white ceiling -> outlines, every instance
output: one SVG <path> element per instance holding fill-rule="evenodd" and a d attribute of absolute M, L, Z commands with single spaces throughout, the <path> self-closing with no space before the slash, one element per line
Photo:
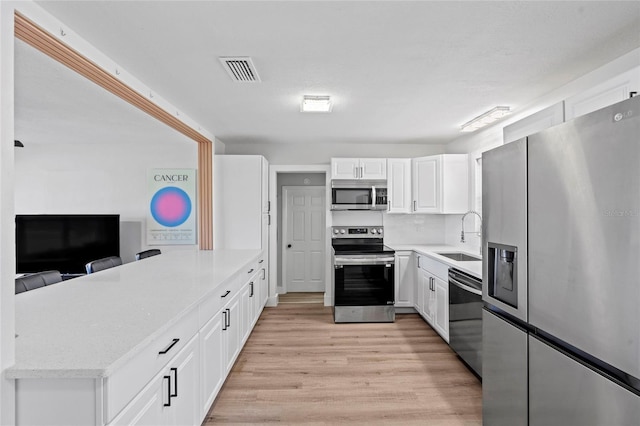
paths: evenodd
<path fill-rule="evenodd" d="M 264 1 L 125 1 L 39 1 L 40 5 L 225 143 L 445 143 L 460 136 L 459 125 L 497 105 L 509 105 L 516 110 L 535 99 L 640 46 L 640 1 L 531 2 L 517 1 L 439 1 L 322 1 L 288 2 Z M 219 56 L 251 56 L 263 82 L 250 84 L 232 82 L 218 60 Z M 299 104 L 303 95 L 331 95 L 335 103 L 331 114 L 300 114 Z M 27 78 L 17 78 L 16 100 L 28 104 L 39 100 Z M 67 97 L 82 102 L 87 88 L 81 85 Z M 88 115 L 91 107 L 81 109 Z"/>

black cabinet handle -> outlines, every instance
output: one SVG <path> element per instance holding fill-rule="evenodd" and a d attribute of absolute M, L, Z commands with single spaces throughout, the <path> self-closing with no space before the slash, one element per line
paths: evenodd
<path fill-rule="evenodd" d="M 173 397 L 177 397 L 178 395 L 178 369 L 176 368 L 172 368 L 170 369 L 173 373 L 174 371 L 174 393 L 170 393 L 170 398 Z"/>
<path fill-rule="evenodd" d="M 223 315 L 223 329 L 221 330 L 226 331 L 227 329 L 227 313 L 225 309 L 222 313 Z"/>
<path fill-rule="evenodd" d="M 262 264 L 264 261 L 264 259 L 261 259 L 259 262 L 259 264 Z"/>
<path fill-rule="evenodd" d="M 230 294 L 230 291 L 226 291 L 226 292 L 225 294 L 220 297 L 223 298 L 224 298 Z"/>
<path fill-rule="evenodd" d="M 227 323 L 226 325 L 227 329 L 230 328 L 230 309 L 227 308 L 226 311 L 227 312 L 226 319 Z"/>
<path fill-rule="evenodd" d="M 167 379 L 168 388 L 167 396 L 168 394 L 168 402 L 163 404 L 166 407 L 170 407 L 171 405 L 171 377 L 169 376 L 164 376 L 164 379 Z"/>
<path fill-rule="evenodd" d="M 175 338 L 174 337 L 171 344 L 163 350 L 158 353 L 160 355 L 168 353 L 179 341 L 181 339 Z"/>
<path fill-rule="evenodd" d="M 255 270 L 253 268 L 249 270 L 248 273 L 249 274 L 253 272 Z"/>
<path fill-rule="evenodd" d="M 249 297 L 253 297 L 254 293 L 254 283 L 252 282 L 250 282 L 250 293 Z"/>
<path fill-rule="evenodd" d="M 291 248 L 292 246 L 293 245 L 289 244 L 288 243 L 287 248 Z"/>

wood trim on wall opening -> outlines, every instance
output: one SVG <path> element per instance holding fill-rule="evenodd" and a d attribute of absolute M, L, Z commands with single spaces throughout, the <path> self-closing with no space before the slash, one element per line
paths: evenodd
<path fill-rule="evenodd" d="M 85 57 L 21 14 L 16 11 L 14 16 L 15 22 L 15 36 L 50 57 L 143 111 L 198 143 L 198 231 L 199 249 L 204 250 L 213 250 L 212 177 L 213 173 L 212 150 L 213 142 L 203 135 L 165 110 L 152 102 Z"/>

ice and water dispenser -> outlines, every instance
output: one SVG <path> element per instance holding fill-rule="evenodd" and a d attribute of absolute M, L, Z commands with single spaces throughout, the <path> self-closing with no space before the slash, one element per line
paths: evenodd
<path fill-rule="evenodd" d="M 488 292 L 489 296 L 518 309 L 518 303 L 517 260 L 518 260 L 517 247 L 488 242 Z"/>

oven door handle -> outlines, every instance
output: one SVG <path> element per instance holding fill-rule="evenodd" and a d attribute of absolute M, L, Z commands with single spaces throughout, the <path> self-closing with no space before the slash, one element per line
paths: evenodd
<path fill-rule="evenodd" d="M 453 284 L 462 289 L 472 293 L 476 295 L 482 296 L 482 291 L 472 287 L 464 284 L 450 277 L 449 278 L 449 282 Z"/>
<path fill-rule="evenodd" d="M 334 264 L 335 266 L 350 265 L 382 265 L 393 264 L 395 259 L 392 257 L 369 258 L 365 257 L 357 258 L 353 258 L 335 257 Z"/>

